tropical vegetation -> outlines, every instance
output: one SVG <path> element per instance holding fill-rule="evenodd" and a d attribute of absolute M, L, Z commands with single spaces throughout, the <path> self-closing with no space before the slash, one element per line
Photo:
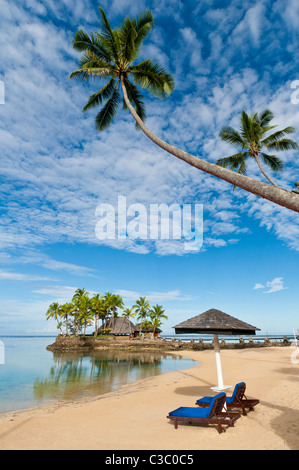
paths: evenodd
<path fill-rule="evenodd" d="M 265 171 L 260 160 L 274 172 L 279 173 L 283 170 L 284 164 L 277 156 L 265 153 L 264 148 L 267 150 L 281 151 L 285 150 L 298 149 L 297 143 L 285 136 L 295 133 L 295 128 L 290 126 L 283 129 L 267 135 L 267 133 L 276 127 L 269 125 L 274 116 L 271 110 L 267 109 L 259 114 L 257 112 L 250 117 L 243 109 L 240 120 L 240 132 L 231 127 L 227 126 L 220 131 L 219 136 L 221 140 L 230 144 L 239 149 L 239 152 L 228 157 L 218 159 L 217 164 L 225 168 L 229 168 L 241 174 L 246 175 L 247 169 L 247 160 L 254 159 L 265 178 L 273 185 L 279 187 Z"/>
<path fill-rule="evenodd" d="M 99 6 L 101 18 L 101 31 L 89 34 L 81 29 L 76 33 L 73 42 L 74 49 L 82 54 L 79 63 L 79 68 L 70 74 L 70 78 L 77 78 L 86 82 L 94 78 L 106 81 L 97 92 L 92 94 L 83 109 L 84 112 L 99 106 L 102 106 L 95 119 L 97 131 L 102 131 L 108 128 L 116 116 L 121 104 L 130 111 L 136 123 L 136 127 L 142 130 L 148 138 L 162 149 L 200 170 L 217 177 L 251 193 L 297 212 L 299 212 L 299 196 L 294 193 L 246 176 L 243 170 L 244 165 L 237 165 L 238 171 L 234 171 L 227 165 L 217 165 L 196 157 L 165 142 L 150 131 L 145 124 L 146 112 L 143 93 L 140 88 L 160 98 L 166 98 L 174 89 L 174 78 L 162 67 L 150 58 L 137 63 L 143 42 L 153 28 L 153 17 L 151 11 L 147 10 L 134 19 L 126 18 L 120 26 L 112 29 L 103 9 Z M 273 163 L 273 158 L 267 161 Z"/>
<path fill-rule="evenodd" d="M 132 319 L 137 316 L 137 320 L 140 320 L 139 329 L 139 333 L 149 327 L 153 330 L 153 336 L 157 329 L 161 327 L 163 321 L 168 319 L 162 306 L 158 305 L 151 306 L 149 301 L 144 297 L 138 298 L 132 307 L 125 307 L 123 299 L 120 295 L 108 292 L 102 295 L 98 293 L 92 295 L 84 289 L 77 289 L 74 294 L 71 301 L 63 304 L 54 301 L 49 307 L 46 313 L 46 320 L 53 319 L 57 322 L 57 328 L 61 335 L 71 336 L 72 335 L 77 336 L 81 335 L 85 337 L 87 328 L 94 328 L 94 336 L 110 334 L 111 329 L 105 327 L 109 318 L 123 317 L 123 323 L 126 319 Z M 99 329 L 100 322 L 104 327 Z"/>

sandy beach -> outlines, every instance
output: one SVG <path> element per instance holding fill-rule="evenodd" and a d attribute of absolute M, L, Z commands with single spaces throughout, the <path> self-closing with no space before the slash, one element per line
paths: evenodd
<path fill-rule="evenodd" d="M 211 394 L 210 387 L 216 384 L 215 358 L 213 351 L 186 351 L 179 354 L 198 360 L 200 364 L 186 370 L 166 374 L 148 379 L 123 387 L 118 391 L 87 401 L 45 406 L 24 411 L 11 413 L 0 416 L 0 450 L 77 449 L 125 450 L 200 450 L 209 449 L 290 450 L 299 449 L 299 366 L 291 363 L 292 348 L 288 347 L 269 348 L 236 350 L 225 350 L 221 352 L 225 383 L 233 386 L 240 381 L 246 381 L 248 398 L 257 398 L 261 401 L 254 411 L 239 419 L 233 428 L 228 428 L 225 433 L 219 434 L 214 426 L 201 426 L 181 425 L 176 431 L 166 418 L 168 412 L 180 406 L 193 406 L 197 398 Z"/>

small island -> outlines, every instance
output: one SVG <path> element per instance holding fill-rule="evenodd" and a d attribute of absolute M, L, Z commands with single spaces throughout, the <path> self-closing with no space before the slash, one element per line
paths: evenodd
<path fill-rule="evenodd" d="M 131 308 L 125 307 L 123 299 L 120 295 L 108 292 L 103 295 L 97 293 L 92 295 L 83 288 L 76 290 L 71 301 L 61 305 L 55 302 L 50 305 L 46 314 L 47 320 L 55 318 L 59 334 L 54 344 L 47 346 L 49 350 L 91 349 L 124 348 L 139 348 L 146 349 L 152 347 L 160 349 L 169 349 L 169 345 L 160 340 L 162 321 L 168 319 L 162 306 L 157 304 L 152 307 L 146 297 L 140 297 Z M 87 334 L 86 330 L 92 326 L 94 330 L 92 334 Z M 131 320 L 137 318 L 138 323 L 134 324 Z"/>

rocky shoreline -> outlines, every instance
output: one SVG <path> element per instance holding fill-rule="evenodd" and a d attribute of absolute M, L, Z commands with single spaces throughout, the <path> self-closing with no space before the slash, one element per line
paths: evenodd
<path fill-rule="evenodd" d="M 50 351 L 77 351 L 100 350 L 114 349 L 123 350 L 145 350 L 152 349 L 164 351 L 189 350 L 204 350 L 213 349 L 213 343 L 209 342 L 204 342 L 202 339 L 198 340 L 185 341 L 174 339 L 170 341 L 158 338 L 154 339 L 146 338 L 134 338 L 109 336 L 105 337 L 94 337 L 90 336 L 82 337 L 64 337 L 58 336 L 53 344 L 49 345 L 46 349 Z M 228 343 L 223 340 L 221 342 L 221 349 L 236 349 L 291 346 L 291 342 L 286 338 L 281 341 L 271 341 L 268 337 L 262 342 L 255 342 L 253 338 L 246 342 L 242 338 L 234 343 Z"/>

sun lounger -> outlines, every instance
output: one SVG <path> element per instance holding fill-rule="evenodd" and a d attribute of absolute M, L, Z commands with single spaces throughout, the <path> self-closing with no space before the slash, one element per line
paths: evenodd
<path fill-rule="evenodd" d="M 218 432 L 222 434 L 223 430 L 222 425 L 234 426 L 234 422 L 241 416 L 240 413 L 236 413 L 227 412 L 224 408 L 226 397 L 225 393 L 221 393 L 213 397 L 208 407 L 204 408 L 188 407 L 181 407 L 169 413 L 168 417 L 174 424 L 176 430 L 178 426 L 178 423 L 201 424 L 216 424 L 218 427 Z"/>
<path fill-rule="evenodd" d="M 243 381 L 240 383 L 236 384 L 232 397 L 226 397 L 226 405 L 228 409 L 235 408 L 242 408 L 243 415 L 246 416 L 247 414 L 246 409 L 253 411 L 255 406 L 260 402 L 256 399 L 247 399 L 245 395 L 246 385 Z M 200 407 L 209 407 L 214 397 L 204 397 L 196 401 L 196 405 Z"/>

